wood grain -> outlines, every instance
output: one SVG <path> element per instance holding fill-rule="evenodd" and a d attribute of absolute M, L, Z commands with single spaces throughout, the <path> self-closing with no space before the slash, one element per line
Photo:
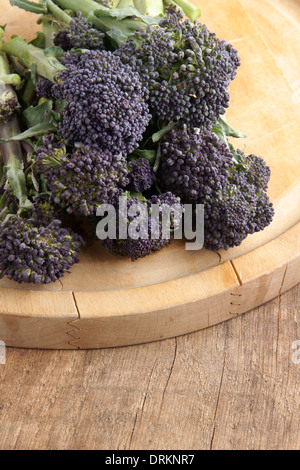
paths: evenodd
<path fill-rule="evenodd" d="M 294 81 L 297 71 L 295 65 L 298 54 L 297 40 L 299 29 L 293 18 L 283 12 L 277 4 L 275 9 L 269 2 L 231 0 L 227 2 L 218 0 L 203 5 L 203 16 L 208 25 L 222 37 L 233 42 L 239 50 L 243 63 L 243 68 L 231 87 L 232 105 L 229 111 L 229 119 L 237 129 L 242 121 L 249 135 L 246 143 L 249 151 L 264 155 L 272 169 L 271 194 L 276 210 L 275 222 L 263 233 L 252 236 L 238 248 L 227 252 L 211 253 L 204 250 L 198 253 L 186 252 L 181 241 L 160 253 L 134 263 L 124 259 L 107 255 L 97 243 L 89 243 L 81 258 L 81 262 L 62 280 L 51 286 L 18 285 L 6 279 L 0 280 L 0 332 L 8 344 L 23 347 L 60 348 L 93 348 L 134 344 L 157 340 L 195 331 L 222 322 L 262 304 L 284 292 L 300 281 L 300 198 L 299 150 L 300 146 L 299 126 L 300 122 L 300 103 L 295 103 Z M 27 36 L 33 34 L 35 17 L 19 10 L 8 8 L 8 0 L 4 0 L 3 19 L 8 21 L 7 35 L 22 31 Z M 289 54 L 291 34 L 297 43 Z M 283 36 L 273 33 L 278 29 Z"/>
<path fill-rule="evenodd" d="M 268 304 L 233 320 L 200 332 L 169 340 L 133 347 L 88 351 L 48 351 L 8 349 L 6 366 L 0 366 L 0 450 L 130 450 L 134 449 L 157 450 L 222 450 L 298 450 L 300 446 L 299 415 L 299 366 L 292 363 L 293 342 L 300 339 L 300 286 Z"/>

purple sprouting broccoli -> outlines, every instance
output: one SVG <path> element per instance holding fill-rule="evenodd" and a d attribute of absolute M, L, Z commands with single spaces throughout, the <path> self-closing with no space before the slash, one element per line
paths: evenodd
<path fill-rule="evenodd" d="M 205 207 L 205 247 L 210 250 L 228 249 L 239 245 L 251 234 L 262 231 L 271 224 L 274 216 L 274 208 L 263 186 L 258 185 L 253 182 L 251 172 L 241 170 L 237 172 L 233 171 L 229 176 L 227 184 L 216 192 L 204 198 L 203 203 Z M 265 169 L 265 181 L 269 169 Z"/>
<path fill-rule="evenodd" d="M 1 201 L 0 222 L 0 275 L 5 275 L 10 279 L 20 283 L 24 282 L 37 283 L 47 283 L 54 282 L 68 272 L 73 264 L 78 262 L 78 256 L 81 247 L 84 243 L 81 237 L 68 228 L 63 228 L 59 219 L 60 211 L 50 203 L 47 191 L 43 189 L 43 184 L 35 174 L 33 177 L 33 168 L 25 173 L 22 148 L 18 141 L 0 144 L 0 162 L 3 170 L 0 188 Z M 17 117 L 6 123 L 0 123 L 0 140 L 20 133 Z"/>
<path fill-rule="evenodd" d="M 151 188 L 155 182 L 156 178 L 155 173 L 149 161 L 145 158 L 142 157 L 128 163 L 129 175 L 128 173 L 129 183 L 129 187 L 128 189 L 137 193 L 143 193 Z"/>
<path fill-rule="evenodd" d="M 48 193 L 44 195 L 36 195 L 34 202 L 34 210 L 32 211 L 31 218 L 35 225 L 44 226 L 48 226 L 54 220 L 62 220 L 64 215 L 62 208 L 54 204 Z"/>
<path fill-rule="evenodd" d="M 57 129 L 70 147 L 78 143 L 91 146 L 95 145 L 114 154 L 122 153 L 126 156 L 134 151 L 140 144 L 151 118 L 148 102 L 148 89 L 142 85 L 139 74 L 131 69 L 130 65 L 124 65 L 116 55 L 109 51 L 84 51 L 77 61 L 70 57 L 66 59 L 66 65 L 60 62 L 54 55 L 46 56 L 43 50 L 31 44 L 27 44 L 25 40 L 19 37 L 15 37 L 2 46 L 3 51 L 16 56 L 25 67 L 31 67 L 35 62 L 37 74 L 53 82 L 53 94 L 56 99 L 61 100 L 65 105 L 62 113 L 62 121 Z"/>
<path fill-rule="evenodd" d="M 119 58 L 107 51 L 88 51 L 83 54 L 77 64 L 67 66 L 66 70 L 59 73 L 57 83 L 54 88 L 58 97 L 65 100 L 66 104 L 63 113 L 63 120 L 60 126 L 59 131 L 69 145 L 73 145 L 79 142 L 88 145 L 97 145 L 114 153 L 122 152 L 125 156 L 133 151 L 141 140 L 151 117 L 149 113 L 149 108 L 146 102 L 147 92 L 140 82 L 139 75 L 131 70 L 129 66 L 122 64 Z"/>
<path fill-rule="evenodd" d="M 78 255 L 83 242 L 80 236 L 67 229 L 61 227 L 61 222 L 57 220 L 52 221 L 48 226 L 44 226 L 36 225 L 32 220 L 22 219 L 16 215 L 10 217 L 6 223 L 2 223 L 0 227 L 0 272 L 5 275 L 10 279 L 20 283 L 24 282 L 29 283 L 46 284 L 54 282 L 63 277 L 78 260 Z"/>
<path fill-rule="evenodd" d="M 237 51 L 228 43 L 220 40 L 203 25 L 196 21 L 184 20 L 180 12 L 172 7 L 168 11 L 167 17 L 162 20 L 159 27 L 155 26 L 148 26 L 146 30 L 136 33 L 135 38 L 125 41 L 115 53 L 125 64 L 129 64 L 140 73 L 141 78 L 150 91 L 150 107 L 152 112 L 167 122 L 176 122 L 180 121 L 191 128 L 210 129 L 229 105 L 229 98 L 228 88 L 235 75 L 240 62 Z"/>
<path fill-rule="evenodd" d="M 117 221 L 117 239 L 107 239 L 102 242 L 104 247 L 110 254 L 128 257 L 133 261 L 159 251 L 171 244 L 173 240 L 173 232 L 179 227 L 183 214 L 183 209 L 179 198 L 170 193 L 166 193 L 159 196 L 154 196 L 150 199 L 143 202 L 136 196 L 127 197 L 127 214 L 120 214 L 119 204 L 116 205 Z M 121 223 L 129 228 L 131 223 L 135 223 L 135 229 L 136 237 L 129 236 L 125 239 L 121 239 L 119 235 L 119 230 Z M 167 226 L 163 225 L 163 211 L 167 212 L 173 207 Z M 159 210 L 155 216 L 153 212 L 154 204 Z M 136 210 L 137 205 L 140 210 Z M 133 210 L 132 214 L 129 212 Z"/>
<path fill-rule="evenodd" d="M 268 188 L 271 172 L 264 160 L 254 155 L 247 156 L 241 151 L 236 151 L 237 161 L 235 162 L 230 148 L 209 132 L 191 134 L 185 129 L 175 127 L 164 139 L 161 145 L 162 153 L 158 176 L 160 185 L 164 191 L 171 191 L 182 199 L 183 203 L 193 203 L 204 204 L 205 212 L 205 248 L 213 250 L 228 249 L 235 246 L 239 246 L 248 235 L 264 230 L 272 221 L 274 214 L 274 209 L 266 192 Z"/>
<path fill-rule="evenodd" d="M 186 203 L 191 203 L 199 201 L 200 199 L 224 186 L 228 178 L 228 169 L 233 166 L 232 156 L 228 150 L 227 146 L 219 140 L 216 136 L 209 132 L 199 133 L 190 133 L 184 128 L 175 128 L 166 135 L 161 145 L 161 158 L 158 176 L 161 186 L 164 191 L 170 191 L 177 195 Z"/>
<path fill-rule="evenodd" d="M 45 139 L 42 147 L 37 148 L 37 172 L 43 175 L 51 192 L 53 201 L 65 208 L 68 212 L 77 215 L 87 216 L 96 214 L 97 207 L 102 204 L 115 202 L 124 189 L 128 184 L 128 180 L 127 176 L 128 172 L 126 158 L 119 154 L 113 154 L 106 150 L 102 150 L 94 146 L 89 146 L 79 145 L 69 154 L 64 141 L 57 142 L 54 135 L 50 135 Z"/>
<path fill-rule="evenodd" d="M 59 30 L 55 37 L 53 41 L 56 46 L 61 47 L 64 51 L 68 51 L 72 49 L 81 49 L 98 50 L 102 50 L 104 47 L 103 41 L 105 36 L 101 31 L 95 29 L 92 23 L 87 20 L 79 11 L 76 17 L 70 20 L 69 24 Z"/>

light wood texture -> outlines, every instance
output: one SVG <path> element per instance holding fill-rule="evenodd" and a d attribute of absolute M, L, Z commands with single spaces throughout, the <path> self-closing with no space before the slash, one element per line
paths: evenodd
<path fill-rule="evenodd" d="M 247 314 L 206 330 L 174 339 L 132 347 L 87 351 L 40 351 L 8 348 L 6 365 L 0 366 L 0 450 L 99 450 L 115 451 L 124 450 L 206 450 L 300 450 L 299 409 L 300 366 L 292 363 L 293 343 L 300 339 L 300 286 L 274 301 Z"/>
<path fill-rule="evenodd" d="M 275 222 L 264 233 L 251 236 L 240 248 L 218 253 L 202 252 L 185 252 L 183 243 L 179 242 L 160 253 L 134 263 L 107 255 L 101 248 L 99 243 L 90 244 L 81 256 L 81 263 L 61 281 L 51 286 L 20 286 L 5 279 L 0 281 L 0 336 L 8 344 L 23 347 L 58 348 L 95 348 L 133 344 L 157 340 L 195 331 L 224 321 L 264 303 L 300 282 L 300 187 L 299 161 L 300 149 L 300 107 L 294 85 L 299 29 L 295 21 L 267 1 L 229 0 L 216 0 L 202 5 L 204 20 L 218 35 L 233 42 L 238 49 L 243 60 L 243 67 L 231 88 L 232 102 L 227 118 L 234 126 L 248 133 L 247 150 L 264 156 L 272 168 L 271 194 L 276 210 Z M 7 35 L 23 31 L 27 37 L 33 34 L 35 17 L 19 10 L 8 8 L 8 0 L 2 0 L 4 6 L 0 21 L 8 23 Z M 290 54 L 291 34 L 296 46 Z M 281 34 L 274 34 L 277 29 Z"/>

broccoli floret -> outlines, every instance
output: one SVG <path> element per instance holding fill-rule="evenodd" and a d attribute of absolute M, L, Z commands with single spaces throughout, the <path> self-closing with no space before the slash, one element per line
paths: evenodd
<path fill-rule="evenodd" d="M 93 28 L 93 24 L 88 21 L 79 11 L 76 17 L 70 21 L 69 25 L 59 30 L 53 41 L 56 46 L 61 47 L 64 51 L 68 51 L 71 49 L 78 49 L 101 50 L 104 48 L 103 41 L 105 34 Z"/>
<path fill-rule="evenodd" d="M 242 174 L 236 173 L 232 173 L 227 184 L 216 192 L 211 195 L 206 197 L 202 202 L 205 207 L 205 248 L 212 250 L 228 249 L 240 245 L 248 235 L 264 230 L 272 222 L 274 215 L 274 208 L 267 194 L 262 187 L 254 185 L 251 181 L 251 174 L 246 172 Z"/>
<path fill-rule="evenodd" d="M 118 197 L 124 190 L 120 189 L 128 186 L 128 180 L 127 176 L 128 172 L 126 159 L 120 154 L 113 154 L 106 150 L 102 150 L 96 147 L 80 145 L 71 153 L 68 152 L 64 141 L 56 142 L 54 134 L 46 138 L 42 147 L 37 148 L 37 171 L 44 176 L 52 195 L 54 202 L 65 208 L 67 212 L 85 216 L 95 215 L 98 205 L 115 202 Z"/>
<path fill-rule="evenodd" d="M 46 226 L 35 225 L 33 221 L 20 218 L 16 215 L 0 226 L 0 272 L 4 273 L 8 278 L 19 283 L 41 283 L 45 284 L 56 281 L 69 271 L 72 265 L 78 262 L 78 256 L 83 240 L 69 229 L 65 229 L 61 227 L 61 222 L 56 220 L 52 221 L 50 225 Z"/>
<path fill-rule="evenodd" d="M 61 59 L 61 63 L 66 67 L 77 66 L 80 60 L 80 56 L 75 52 L 69 51 L 70 52 L 66 52 Z"/>
<path fill-rule="evenodd" d="M 151 188 L 155 182 L 156 178 L 155 173 L 148 160 L 142 157 L 128 163 L 129 173 L 128 177 L 129 179 L 129 185 L 128 189 L 137 193 L 143 193 Z"/>
<path fill-rule="evenodd" d="M 239 150 L 236 152 L 242 157 L 241 162 L 246 169 L 247 179 L 248 183 L 260 188 L 265 191 L 267 191 L 271 175 L 271 171 L 270 167 L 266 164 L 265 160 L 252 154 L 245 158 L 244 153 Z"/>
<path fill-rule="evenodd" d="M 138 74 L 132 71 L 129 66 L 123 65 L 120 60 L 109 51 L 89 51 L 82 55 L 76 66 L 72 65 L 58 75 L 58 81 L 55 87 L 57 96 L 67 101 L 63 113 L 63 121 L 58 130 L 70 146 L 79 142 L 89 145 L 94 144 L 107 149 L 114 153 L 123 152 L 125 156 L 130 153 L 137 147 L 150 120 L 149 108 L 146 102 L 147 92 L 141 83 Z"/>
<path fill-rule="evenodd" d="M 2 86 L 0 82 L 0 120 L 8 121 L 9 120 L 13 118 L 20 109 L 20 106 L 16 95 L 13 90 L 6 86 Z"/>
<path fill-rule="evenodd" d="M 175 128 L 166 135 L 161 145 L 161 157 L 160 166 L 158 174 L 159 181 L 163 190 L 172 192 L 178 196 L 186 203 L 193 203 L 224 186 L 228 178 L 228 169 L 233 166 L 232 157 L 226 145 L 210 132 L 204 132 L 203 134 L 189 132 L 184 128 Z"/>
<path fill-rule="evenodd" d="M 63 210 L 52 202 L 48 194 L 44 195 L 40 195 L 35 198 L 34 203 L 34 209 L 31 218 L 35 225 L 47 226 L 54 220 L 61 220 L 63 217 Z"/>
<path fill-rule="evenodd" d="M 162 20 L 159 27 L 148 26 L 146 30 L 136 33 L 135 40 L 131 39 L 123 43 L 115 53 L 125 64 L 129 64 L 140 73 L 142 79 L 150 91 L 150 108 L 159 117 L 168 122 L 174 122 L 181 121 L 191 128 L 195 127 L 202 130 L 211 128 L 228 106 L 230 97 L 228 91 L 229 84 L 235 77 L 240 61 L 236 50 L 229 44 L 220 40 L 203 25 L 196 21 L 184 20 L 182 15 L 171 7 L 168 11 L 167 18 Z"/>
<path fill-rule="evenodd" d="M 39 97 L 45 98 L 48 99 L 52 99 L 53 97 L 53 83 L 43 77 L 40 77 L 38 82 L 35 88 L 36 95 Z"/>
<path fill-rule="evenodd" d="M 172 243 L 173 239 L 173 232 L 179 225 L 182 218 L 183 209 L 180 203 L 180 199 L 170 193 L 166 193 L 159 196 L 154 196 L 142 204 L 138 197 L 134 196 L 127 198 L 127 213 L 133 205 L 141 204 L 144 209 L 144 214 L 139 213 L 134 216 L 127 215 L 126 220 L 124 215 L 119 215 L 119 204 L 116 205 L 117 221 L 117 239 L 107 239 L 102 242 L 104 247 L 110 254 L 128 257 L 133 261 L 147 256 L 153 253 L 161 250 Z M 136 227 L 136 231 L 139 237 L 137 240 L 130 237 L 123 239 L 119 238 L 120 217 L 123 218 L 122 223 L 128 226 L 138 217 L 138 222 Z M 171 215 L 169 227 L 163 227 L 162 218 L 162 211 L 166 208 L 168 209 L 172 207 L 175 209 Z M 158 205 L 160 215 L 158 219 L 154 217 L 151 219 L 151 205 Z M 169 238 L 164 237 L 163 228 L 169 232 Z M 151 233 L 155 233 L 156 230 L 157 237 L 151 239 Z"/>
<path fill-rule="evenodd" d="M 167 190 L 182 198 L 183 203 L 193 203 L 204 204 L 205 214 L 205 248 L 213 250 L 228 249 L 235 246 L 239 246 L 248 235 L 265 229 L 272 221 L 274 214 L 273 206 L 266 193 L 271 173 L 264 160 L 254 155 L 247 157 L 242 151 L 237 152 L 240 158 L 239 166 L 235 164 L 231 150 L 215 136 L 209 132 L 190 134 L 185 129 L 175 128 L 164 139 L 161 146 L 162 154 L 159 172 L 159 181 L 163 190 Z"/>

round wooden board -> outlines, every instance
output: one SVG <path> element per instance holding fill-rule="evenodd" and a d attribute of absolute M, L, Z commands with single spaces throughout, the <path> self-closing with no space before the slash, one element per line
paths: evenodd
<path fill-rule="evenodd" d="M 113 347 L 149 342 L 193 332 L 216 324 L 248 311 L 274 298 L 300 282 L 300 138 L 298 129 L 300 124 L 299 73 L 298 61 L 300 56 L 299 9 L 297 0 L 276 0 L 272 5 L 266 0 L 215 0 L 211 2 L 198 2 L 203 10 L 203 21 L 221 37 L 234 43 L 243 59 L 243 66 L 231 88 L 232 103 L 227 119 L 235 127 L 249 134 L 246 142 L 248 152 L 263 155 L 273 169 L 270 192 L 276 211 L 275 221 L 264 233 L 253 235 L 238 248 L 220 253 L 185 251 L 183 242 L 178 242 L 159 253 L 134 263 L 107 255 L 98 243 L 89 244 L 82 254 L 80 264 L 74 267 L 71 274 L 51 286 L 18 285 L 6 279 L 0 280 L 0 339 L 10 346 L 34 348 L 71 349 Z M 1 23 L 8 23 L 7 35 L 19 33 L 31 38 L 36 28 L 35 17 L 9 5 L 9 0 L 2 0 Z M 289 45 L 292 39 L 293 49 Z"/>

